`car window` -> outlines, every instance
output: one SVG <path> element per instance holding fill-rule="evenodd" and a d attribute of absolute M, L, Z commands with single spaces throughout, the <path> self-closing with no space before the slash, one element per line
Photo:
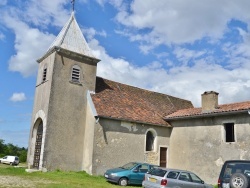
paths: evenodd
<path fill-rule="evenodd" d="M 191 181 L 191 180 L 188 173 L 186 172 L 182 172 L 179 177 L 179 180 L 184 181 L 192 182 Z"/>
<path fill-rule="evenodd" d="M 202 180 L 196 175 L 192 173 L 190 173 L 191 178 L 193 182 L 198 183 L 202 183 Z"/>
<path fill-rule="evenodd" d="M 131 162 L 131 163 L 126 164 L 121 167 L 121 168 L 125 169 L 129 169 L 128 170 L 133 168 L 138 164 L 136 163 Z"/>
<path fill-rule="evenodd" d="M 161 169 L 159 168 L 155 168 L 151 170 L 150 173 L 152 175 L 159 176 L 160 177 L 164 177 L 167 172 L 167 170 Z"/>
<path fill-rule="evenodd" d="M 140 165 L 138 169 L 140 173 L 141 172 L 146 173 L 148 170 L 148 165 L 144 164 L 143 164 L 141 165 Z"/>
<path fill-rule="evenodd" d="M 177 179 L 178 176 L 180 172 L 174 171 L 172 171 L 168 173 L 167 178 L 176 179 Z"/>
<path fill-rule="evenodd" d="M 250 171 L 250 164 L 244 163 L 228 163 L 225 168 L 225 170 L 223 176 L 225 178 L 230 178 L 232 174 L 237 173 L 243 173 L 247 175 L 249 175 Z"/>

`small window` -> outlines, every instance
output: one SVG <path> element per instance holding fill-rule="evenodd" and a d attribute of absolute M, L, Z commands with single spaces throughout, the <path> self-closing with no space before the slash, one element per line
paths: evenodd
<path fill-rule="evenodd" d="M 177 179 L 177 178 L 179 174 L 179 172 L 173 171 L 172 171 L 168 173 L 167 178 L 173 179 Z"/>
<path fill-rule="evenodd" d="M 46 81 L 47 73 L 47 67 L 45 66 L 43 70 L 43 73 L 42 82 L 45 82 Z"/>
<path fill-rule="evenodd" d="M 150 131 L 148 131 L 146 137 L 146 151 L 153 151 L 154 149 L 154 138 L 155 140 L 153 133 Z"/>
<path fill-rule="evenodd" d="M 183 171 L 179 177 L 179 180 L 190 182 L 191 182 L 191 180 L 188 173 L 184 172 Z"/>
<path fill-rule="evenodd" d="M 76 65 L 75 64 L 72 68 L 71 80 L 74 82 L 80 82 L 80 67 Z"/>
<path fill-rule="evenodd" d="M 235 142 L 235 138 L 234 127 L 234 123 L 226 123 L 225 125 L 224 123 L 225 137 L 225 142 Z"/>

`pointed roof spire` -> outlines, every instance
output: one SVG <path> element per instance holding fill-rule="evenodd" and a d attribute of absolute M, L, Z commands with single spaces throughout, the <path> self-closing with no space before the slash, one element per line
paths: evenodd
<path fill-rule="evenodd" d="M 74 13 L 73 11 L 70 17 L 70 18 L 54 41 L 49 48 L 48 51 L 55 47 L 58 47 L 74 52 L 90 57 L 95 58 L 90 49 L 84 37 L 78 24 L 75 19 Z"/>

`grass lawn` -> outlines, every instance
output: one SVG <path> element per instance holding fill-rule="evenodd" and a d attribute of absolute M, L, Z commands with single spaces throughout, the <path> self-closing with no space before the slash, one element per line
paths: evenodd
<path fill-rule="evenodd" d="M 84 172 L 67 172 L 61 171 L 41 172 L 37 172 L 29 173 L 25 171 L 25 164 L 20 164 L 16 167 L 3 164 L 0 164 L 0 188 L 13 187 L 34 188 L 32 187 L 39 188 L 75 188 L 73 187 L 80 188 L 121 188 L 121 186 L 107 182 L 103 176 L 91 176 Z M 142 186 L 127 186 L 127 188 L 138 188 Z M 217 188 L 217 186 L 214 187 Z"/>
<path fill-rule="evenodd" d="M 11 166 L 3 164 L 0 164 L 0 187 L 37 187 L 66 188 L 76 187 L 87 188 L 116 188 L 120 187 L 120 186 L 106 182 L 105 178 L 101 176 L 91 176 L 84 172 L 68 172 L 58 171 L 48 172 L 42 173 L 44 172 L 38 172 L 28 173 L 25 171 L 25 167 L 16 167 Z M 126 186 L 129 188 L 137 188 L 142 186 Z M 22 164 L 18 165 L 22 166 Z"/>

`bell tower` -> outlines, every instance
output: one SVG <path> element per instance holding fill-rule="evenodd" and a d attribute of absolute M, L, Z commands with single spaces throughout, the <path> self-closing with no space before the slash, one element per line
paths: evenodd
<path fill-rule="evenodd" d="M 86 133 L 86 121 L 87 95 L 89 91 L 95 91 L 96 73 L 97 64 L 100 60 L 95 58 L 91 52 L 75 18 L 74 11 L 70 18 L 49 48 L 47 52 L 38 61 L 39 65 L 36 85 L 34 102 L 29 142 L 28 159 L 28 166 L 30 169 L 47 170 L 53 170 L 57 169 L 66 170 L 73 170 L 75 171 L 82 170 L 84 151 L 84 136 Z"/>

